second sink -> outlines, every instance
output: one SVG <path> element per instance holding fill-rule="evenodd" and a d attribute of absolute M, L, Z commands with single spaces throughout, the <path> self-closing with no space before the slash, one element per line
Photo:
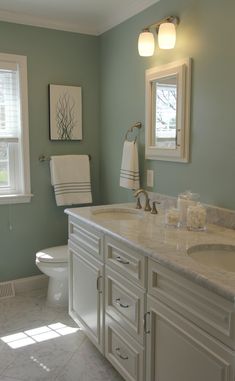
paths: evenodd
<path fill-rule="evenodd" d="M 221 244 L 201 244 L 190 247 L 187 252 L 189 256 L 197 262 L 204 265 L 220 269 L 231 272 L 235 272 L 235 246 L 231 245 Z"/>

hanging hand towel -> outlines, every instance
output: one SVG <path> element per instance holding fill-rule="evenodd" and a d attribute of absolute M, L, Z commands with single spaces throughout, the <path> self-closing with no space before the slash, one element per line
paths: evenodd
<path fill-rule="evenodd" d="M 88 155 L 66 155 L 62 156 L 52 156 L 50 162 L 51 178 L 51 182 L 54 188 L 56 202 L 58 206 L 66 205 L 81 204 L 91 203 L 92 202 L 89 159 Z"/>
<path fill-rule="evenodd" d="M 140 186 L 139 181 L 140 183 L 139 171 L 138 150 L 137 143 L 134 141 L 129 141 L 125 140 L 123 148 L 122 162 L 121 166 L 120 177 L 120 186 L 125 188 L 132 189 L 134 190 L 139 188 Z"/>

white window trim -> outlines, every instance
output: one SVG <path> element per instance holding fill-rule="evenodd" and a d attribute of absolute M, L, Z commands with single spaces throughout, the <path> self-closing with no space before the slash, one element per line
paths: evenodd
<path fill-rule="evenodd" d="M 4 195 L 0 195 L 0 204 L 13 204 L 24 203 L 28 203 L 31 201 L 31 197 L 34 195 L 30 193 L 31 194 L 18 194 Z"/>
<path fill-rule="evenodd" d="M 0 62 L 13 62 L 20 66 L 19 74 L 21 101 L 21 127 L 22 125 L 21 134 L 21 147 L 23 147 L 22 154 L 22 169 L 23 185 L 23 189 L 21 193 L 7 195 L 7 194 L 0 195 L 0 204 L 5 204 L 26 203 L 31 201 L 32 194 L 31 194 L 30 171 L 29 139 L 28 107 L 28 93 L 27 70 L 27 57 L 19 55 L 0 53 Z"/>

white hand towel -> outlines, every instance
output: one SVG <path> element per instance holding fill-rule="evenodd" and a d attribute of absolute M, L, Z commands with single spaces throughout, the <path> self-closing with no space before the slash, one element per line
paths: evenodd
<path fill-rule="evenodd" d="M 63 155 L 61 156 L 52 156 L 50 162 L 51 178 L 51 182 L 54 188 L 56 202 L 58 206 L 66 205 L 81 204 L 91 203 L 92 201 L 91 189 L 90 172 L 90 166 L 89 159 L 88 155 Z"/>
<path fill-rule="evenodd" d="M 122 159 L 120 175 L 120 186 L 125 188 L 132 189 L 134 190 L 139 188 L 140 186 L 139 167 L 138 154 L 138 150 L 137 143 L 134 141 L 129 141 L 125 140 L 123 148 L 123 152 Z"/>

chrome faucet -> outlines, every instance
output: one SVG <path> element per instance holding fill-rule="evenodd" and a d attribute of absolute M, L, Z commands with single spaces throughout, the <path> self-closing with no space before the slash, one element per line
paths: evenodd
<path fill-rule="evenodd" d="M 145 211 L 149 211 L 151 210 L 150 203 L 150 202 L 147 191 L 146 191 L 143 189 L 139 189 L 135 191 L 133 195 L 134 197 L 138 197 L 137 202 L 137 208 L 141 207 L 140 206 L 139 195 L 143 193 L 145 197 L 145 205 L 144 209 Z"/>

